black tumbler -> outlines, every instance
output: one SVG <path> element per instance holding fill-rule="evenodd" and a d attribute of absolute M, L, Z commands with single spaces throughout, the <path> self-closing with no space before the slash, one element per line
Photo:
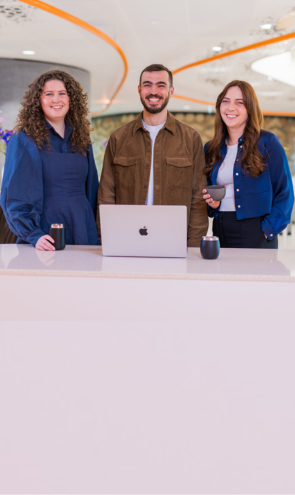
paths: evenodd
<path fill-rule="evenodd" d="M 203 236 L 201 241 L 200 250 L 201 254 L 204 259 L 215 259 L 219 256 L 220 250 L 220 242 L 218 237 L 216 236 Z"/>
<path fill-rule="evenodd" d="M 55 242 L 53 245 L 55 246 L 55 250 L 62 250 L 65 248 L 66 244 L 66 229 L 64 225 L 62 224 L 52 224 L 49 231 L 49 235 L 53 238 Z"/>

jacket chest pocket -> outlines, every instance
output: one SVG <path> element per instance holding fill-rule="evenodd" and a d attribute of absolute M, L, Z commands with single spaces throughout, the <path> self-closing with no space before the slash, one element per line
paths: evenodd
<path fill-rule="evenodd" d="M 191 187 L 192 173 L 192 163 L 189 158 L 180 157 L 176 157 L 170 158 L 166 157 L 167 173 L 167 188 L 184 188 Z"/>
<path fill-rule="evenodd" d="M 270 189 L 270 178 L 268 170 L 266 170 L 256 178 L 252 177 L 249 173 L 249 175 L 244 175 L 243 173 L 243 186 L 244 194 L 257 194 L 271 190 Z"/>
<path fill-rule="evenodd" d="M 138 158 L 136 157 L 114 157 L 113 161 L 115 169 L 115 182 L 117 188 L 122 188 L 126 189 L 135 187 L 136 177 L 136 173 Z"/>

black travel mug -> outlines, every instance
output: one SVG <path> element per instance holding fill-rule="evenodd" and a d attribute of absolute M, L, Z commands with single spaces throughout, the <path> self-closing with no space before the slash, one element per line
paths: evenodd
<path fill-rule="evenodd" d="M 220 250 L 220 242 L 218 237 L 216 236 L 203 236 L 201 241 L 200 250 L 201 254 L 204 259 L 215 259 L 219 256 Z"/>
<path fill-rule="evenodd" d="M 66 244 L 66 229 L 64 225 L 62 224 L 52 224 L 49 231 L 49 235 L 54 239 L 55 243 L 53 244 L 55 248 L 55 250 L 62 250 L 65 248 Z"/>

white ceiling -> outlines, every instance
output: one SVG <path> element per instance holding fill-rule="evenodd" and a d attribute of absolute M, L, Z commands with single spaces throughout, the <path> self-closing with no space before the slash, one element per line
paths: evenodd
<path fill-rule="evenodd" d="M 295 0 L 95 0 L 48 0 L 47 3 L 83 20 L 107 34 L 122 48 L 128 60 L 129 70 L 127 78 L 115 101 L 105 114 L 140 111 L 141 107 L 137 92 L 138 77 L 143 68 L 152 63 L 161 63 L 174 70 L 184 65 L 213 55 L 212 47 L 218 45 L 226 51 L 295 31 Z M 103 100 L 111 97 L 123 76 L 124 70 L 122 61 L 116 50 L 98 37 L 79 27 L 44 11 L 29 6 L 17 0 L 0 0 L 0 57 L 39 60 L 76 66 L 91 72 L 91 110 L 95 112 L 103 108 Z M 176 94 L 213 102 L 225 84 L 233 79 L 243 79 L 253 84 L 263 109 L 268 111 L 295 112 L 295 87 L 254 71 L 250 66 L 258 59 L 285 52 L 295 50 L 295 39 L 247 52 L 187 70 L 175 75 L 174 84 Z M 168 106 L 172 110 L 207 111 L 207 106 L 173 98 Z M 32 50 L 36 52 L 34 56 L 22 55 L 23 50 Z M 266 31 L 259 27 L 266 23 L 272 23 L 272 28 Z M 12 11 L 16 14 L 12 18 L 8 17 Z"/>

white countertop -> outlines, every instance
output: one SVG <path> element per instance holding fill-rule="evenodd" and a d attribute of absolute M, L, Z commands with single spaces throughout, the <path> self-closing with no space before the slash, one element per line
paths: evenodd
<path fill-rule="evenodd" d="M 102 257 L 101 247 L 91 246 L 67 246 L 64 251 L 52 252 L 41 252 L 29 245 L 5 245 L 0 245 L 0 275 L 52 276 L 77 277 L 157 279 L 251 281 L 295 282 L 295 249 L 268 250 L 242 249 L 221 249 L 220 255 L 217 260 L 203 260 L 198 248 L 188 248 L 187 259 L 157 258 L 134 258 Z"/>

